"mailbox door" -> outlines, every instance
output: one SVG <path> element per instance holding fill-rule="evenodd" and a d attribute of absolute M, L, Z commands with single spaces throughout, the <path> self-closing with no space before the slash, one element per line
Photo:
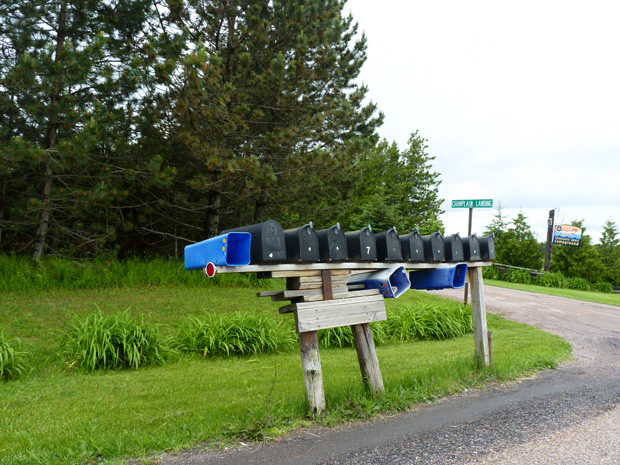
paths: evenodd
<path fill-rule="evenodd" d="M 441 233 L 437 232 L 429 235 L 422 236 L 424 247 L 424 254 L 426 262 L 440 262 L 444 261 L 445 257 L 445 245 Z"/>
<path fill-rule="evenodd" d="M 462 238 L 464 255 L 464 260 L 469 261 L 477 261 L 481 260 L 480 244 L 477 237 L 474 233 L 473 235 Z"/>
<path fill-rule="evenodd" d="M 493 235 L 487 235 L 489 236 L 484 236 L 479 239 L 481 255 L 482 260 L 496 260 L 496 255 Z"/>
<path fill-rule="evenodd" d="M 445 248 L 445 257 L 446 261 L 451 262 L 459 262 L 464 260 L 463 242 L 459 235 L 455 234 L 444 238 Z"/>
<path fill-rule="evenodd" d="M 298 228 L 284 231 L 284 235 L 286 247 L 287 261 L 292 262 L 315 262 L 319 261 L 319 248 L 317 234 L 310 224 Z"/>
<path fill-rule="evenodd" d="M 350 260 L 365 261 L 376 261 L 377 257 L 376 242 L 375 236 L 370 227 L 366 227 L 358 231 L 350 232 L 345 233 L 348 251 Z"/>
<path fill-rule="evenodd" d="M 403 257 L 400 239 L 395 229 L 391 229 L 385 232 L 375 235 L 377 251 L 377 259 L 380 261 L 402 261 Z"/>
<path fill-rule="evenodd" d="M 327 229 L 318 231 L 317 234 L 319 246 L 320 261 L 344 261 L 348 260 L 347 244 L 345 234 L 338 224 L 337 224 Z"/>
<path fill-rule="evenodd" d="M 402 255 L 403 260 L 409 261 L 420 262 L 424 262 L 424 245 L 422 239 L 418 231 L 414 231 L 409 234 L 400 236 Z"/>

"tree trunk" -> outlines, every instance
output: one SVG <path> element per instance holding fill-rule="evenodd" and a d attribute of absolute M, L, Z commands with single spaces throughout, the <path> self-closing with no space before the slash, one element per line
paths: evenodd
<path fill-rule="evenodd" d="M 217 236 L 219 229 L 220 216 L 221 200 L 221 192 L 211 192 L 208 197 L 209 203 L 206 210 L 205 231 L 204 231 L 208 239 L 209 238 Z"/>
<path fill-rule="evenodd" d="M 38 263 L 41 259 L 45 251 L 47 235 L 49 225 L 51 201 L 52 179 L 53 173 L 51 165 L 51 161 L 49 154 L 46 158 L 42 198 L 42 207 L 39 213 L 39 223 L 36 234 L 33 255 L 33 261 Z M 61 9 L 58 18 L 58 31 L 56 39 L 55 64 L 60 60 L 59 56 L 66 37 L 66 22 L 67 1 L 63 1 L 60 6 Z M 50 125 L 47 131 L 47 139 L 45 148 L 49 150 L 55 147 L 57 136 L 57 128 L 56 123 L 50 121 Z M 52 90 L 50 101 L 54 104 L 59 100 L 61 92 L 61 86 L 60 77 L 58 77 Z"/>
<path fill-rule="evenodd" d="M 255 224 L 264 222 L 265 213 L 266 209 L 267 201 L 265 194 L 260 194 L 256 201 L 254 213 L 253 217 L 253 221 Z"/>
<path fill-rule="evenodd" d="M 45 250 L 47 234 L 49 225 L 50 211 L 49 212 L 52 183 L 52 177 L 53 173 L 49 157 L 45 165 L 45 177 L 43 189 L 42 201 L 43 205 L 39 213 L 39 223 L 36 234 L 33 255 L 32 257 L 34 262 L 39 262 L 41 259 Z"/>
<path fill-rule="evenodd" d="M 2 238 L 4 226 L 4 217 L 6 193 L 7 185 L 7 180 L 3 179 L 2 184 L 2 190 L 0 194 L 0 250 L 2 246 Z"/>

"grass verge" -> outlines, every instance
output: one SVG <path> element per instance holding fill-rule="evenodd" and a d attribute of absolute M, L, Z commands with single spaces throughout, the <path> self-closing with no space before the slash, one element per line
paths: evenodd
<path fill-rule="evenodd" d="M 514 283 L 497 280 L 485 279 L 484 283 L 493 286 L 531 292 L 568 298 L 576 300 L 584 301 L 603 304 L 616 306 L 620 306 L 620 294 L 616 293 L 611 294 L 598 292 L 584 291 L 571 289 L 555 288 L 550 288 L 538 285 Z"/>
<path fill-rule="evenodd" d="M 312 421 L 307 415 L 299 355 L 296 349 L 279 353 L 227 358 L 203 358 L 198 355 L 185 355 L 166 365 L 141 369 L 90 373 L 64 371 L 64 367 L 48 363 L 60 349 L 61 332 L 76 315 L 88 315 L 98 308 L 105 314 L 128 308 L 131 315 L 149 314 L 153 322 L 177 328 L 187 316 L 201 317 L 205 314 L 246 311 L 284 321 L 292 316 L 276 314 L 278 305 L 256 297 L 254 289 L 194 289 L 171 287 L 146 287 L 137 289 L 120 289 L 8 293 L 0 304 L 0 324 L 8 335 L 20 338 L 38 361 L 37 369 L 24 379 L 0 383 L 0 464 L 26 464 L 121 463 L 126 457 L 137 457 L 204 444 L 211 446 L 240 439 L 262 439 L 272 437 Z M 374 399 L 364 389 L 354 348 L 320 349 L 328 408 L 319 421 L 325 424 L 403 410 L 418 402 L 428 401 L 465 389 L 516 378 L 539 369 L 553 367 L 569 356 L 570 347 L 558 337 L 488 314 L 488 325 L 494 336 L 494 367 L 480 371 L 476 367 L 472 334 L 440 341 L 404 342 L 378 346 L 377 351 L 386 390 L 385 394 Z M 387 300 L 388 314 L 400 307 L 417 303 L 444 303 L 445 299 L 424 293 L 410 291 L 397 300 Z"/>

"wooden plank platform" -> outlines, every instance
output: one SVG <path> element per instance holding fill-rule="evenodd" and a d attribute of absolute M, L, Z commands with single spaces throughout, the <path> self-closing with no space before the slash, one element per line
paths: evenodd
<path fill-rule="evenodd" d="M 294 264 L 270 264 L 239 266 L 223 266 L 217 267 L 217 273 L 271 273 L 271 276 L 259 275 L 259 277 L 264 276 L 264 279 L 270 278 L 298 276 L 313 276 L 305 274 L 300 275 L 299 273 L 309 271 L 331 270 L 332 275 L 337 275 L 338 271 L 357 270 L 377 270 L 401 266 L 408 270 L 427 269 L 431 269 L 454 266 L 457 263 L 437 263 L 415 262 L 339 262 L 337 263 L 322 262 L 318 263 Z M 478 261 L 474 262 L 460 262 L 467 263 L 468 268 L 473 268 L 493 265 L 491 261 Z"/>

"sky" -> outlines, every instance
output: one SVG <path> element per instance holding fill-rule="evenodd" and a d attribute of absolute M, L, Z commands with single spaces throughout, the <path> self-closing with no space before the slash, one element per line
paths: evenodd
<path fill-rule="evenodd" d="M 620 226 L 620 26 L 620 4 L 617 0 L 561 1 L 491 1 L 349 0 L 344 10 L 351 13 L 368 40 L 367 59 L 359 79 L 369 87 L 369 97 L 386 116 L 378 135 L 404 149 L 412 131 L 427 139 L 428 153 L 435 158 L 431 169 L 440 173 L 439 197 L 444 199 L 442 219 L 448 234 L 467 235 L 468 209 L 451 208 L 451 199 L 493 199 L 493 208 L 474 208 L 472 231 L 481 235 L 497 213 L 498 204 L 509 221 L 522 211 L 539 241 L 546 241 L 548 211 L 555 210 L 556 224 L 569 224 L 574 220 L 582 220 L 594 242 L 598 242 L 605 222 L 610 219 Z"/>

